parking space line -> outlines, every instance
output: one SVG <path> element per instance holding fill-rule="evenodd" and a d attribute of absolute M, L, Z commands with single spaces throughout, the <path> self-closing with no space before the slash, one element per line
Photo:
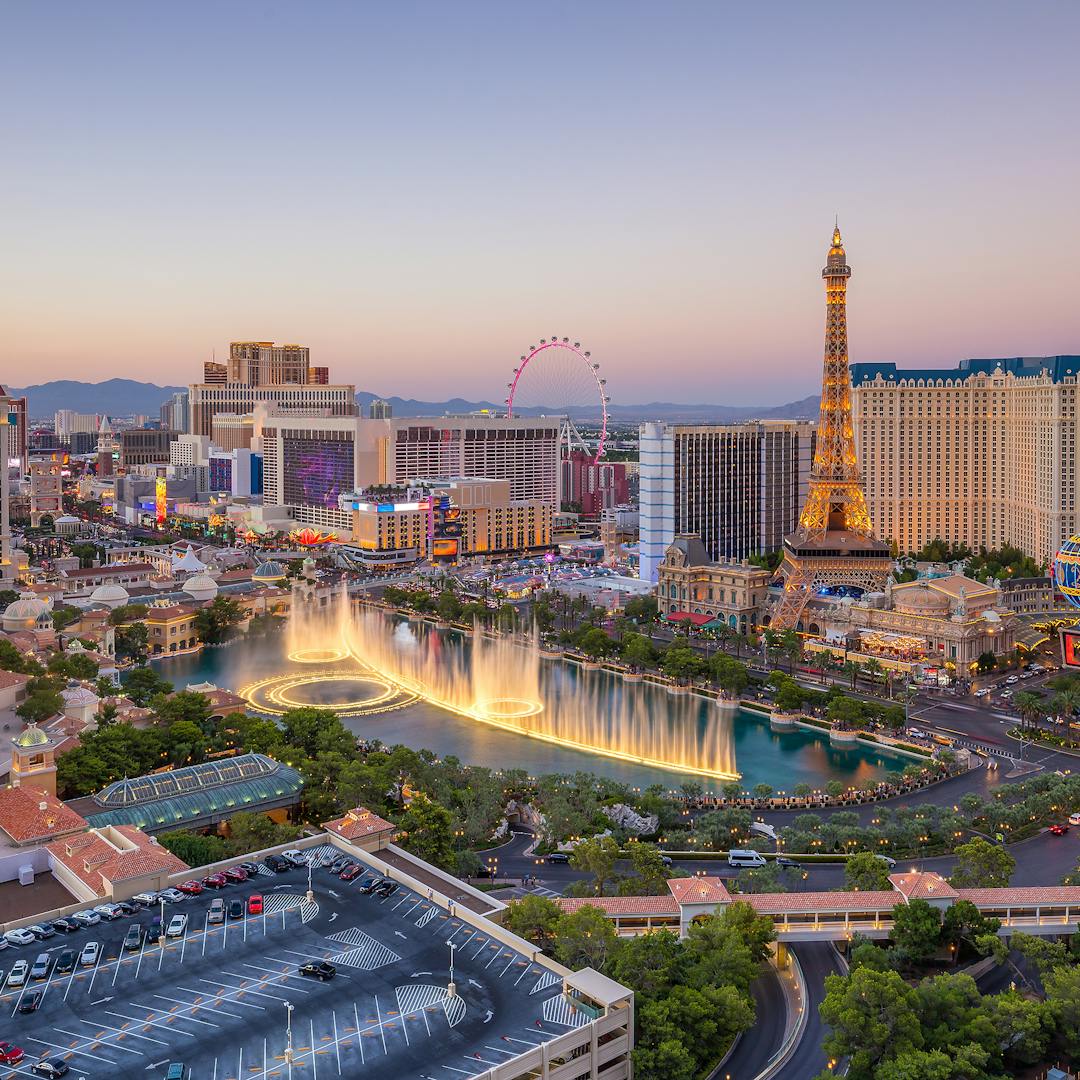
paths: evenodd
<path fill-rule="evenodd" d="M 129 1036 L 133 1038 L 141 1039 L 164 1046 L 168 1046 L 169 1042 L 139 1034 L 133 1031 L 122 1028 L 113 1027 L 95 1019 L 94 1021 L 80 1021 L 113 1031 L 125 1037 Z M 128 1049 L 119 1046 L 118 1049 Z"/>
<path fill-rule="evenodd" d="M 265 972 L 275 976 L 280 979 L 287 978 L 291 978 L 303 981 L 303 977 L 298 975 L 244 962 L 242 966 L 249 967 L 255 970 Z M 299 993 L 308 994 L 312 991 L 301 986 L 290 985 L 288 989 L 290 993 Z"/>
<path fill-rule="evenodd" d="M 156 1025 L 163 1023 L 171 1023 L 178 1019 L 187 1022 L 191 1022 L 205 1026 L 220 1028 L 220 1025 L 207 1021 L 198 1018 L 193 1015 L 178 1015 L 172 1010 L 162 1015 L 161 1019 L 157 1020 L 152 1020 L 148 1018 L 147 1022 L 153 1023 Z M 148 1010 L 151 1014 L 155 1014 L 157 1010 L 149 1006 L 131 1002 L 131 1006 Z M 196 1003 L 191 1003 L 193 1006 L 198 1007 Z"/>
<path fill-rule="evenodd" d="M 521 973 L 515 981 L 513 985 L 516 986 L 526 974 L 533 970 L 532 964 L 526 964 Z"/>
<path fill-rule="evenodd" d="M 356 1002 L 354 1000 L 354 1014 L 356 1026 L 357 1040 L 360 1051 L 362 1061 L 362 1065 L 366 1065 L 363 1044 L 363 1033 L 361 1029 Z"/>
<path fill-rule="evenodd" d="M 103 954 L 104 949 L 99 949 L 97 957 L 92 971 L 90 980 L 87 989 L 87 995 L 91 992 L 95 978 L 101 962 L 101 958 Z"/>
<path fill-rule="evenodd" d="M 379 1030 L 384 1051 L 384 1055 L 388 1053 L 386 1043 L 381 1012 L 378 1001 L 378 996 L 373 994 L 375 1003 L 377 1015 L 379 1023 Z"/>
<path fill-rule="evenodd" d="M 103 1056 L 94 1054 L 86 1051 L 65 1047 L 59 1047 L 54 1043 L 31 1036 L 22 1036 L 26 1041 L 37 1042 L 49 1048 L 55 1054 L 72 1054 L 93 1059 L 107 1063 L 115 1067 L 118 1062 Z"/>
<path fill-rule="evenodd" d="M 309 1023 L 311 1046 L 311 1052 L 313 1076 L 313 1080 L 316 1080 L 317 1076 L 316 1050 L 315 1045 L 316 1041 L 314 1036 L 313 1019 L 309 1018 Z"/>
<path fill-rule="evenodd" d="M 447 940 L 448 944 L 453 941 L 453 938 L 467 925 L 463 923 L 456 928 L 451 936 Z"/>
<path fill-rule="evenodd" d="M 181 999 L 176 999 L 165 995 L 155 994 L 154 997 L 164 1000 L 172 1002 L 190 1009 L 194 1008 L 207 1007 L 193 1002 L 186 1002 Z M 241 1015 L 228 1013 L 215 1006 L 214 1011 L 215 1015 L 219 1014 L 226 1015 L 239 1019 Z M 205 1021 L 196 1021 L 220 1029 L 220 1025 Z M 184 1019 L 196 1019 L 189 1016 Z"/>
<path fill-rule="evenodd" d="M 515 955 L 512 953 L 510 958 L 505 966 L 499 974 L 500 979 L 511 966 L 515 961 Z"/>
<path fill-rule="evenodd" d="M 336 1020 L 336 1010 L 332 1010 L 332 1015 L 335 1049 L 339 1077 L 341 1074 L 340 1043 L 338 1035 Z"/>
<path fill-rule="evenodd" d="M 144 1051 L 134 1049 L 120 1045 L 114 1041 L 110 1041 L 103 1031 L 99 1031 L 93 1038 L 82 1034 L 83 1046 L 89 1045 L 95 1048 L 103 1044 L 111 1048 L 137 1056 L 144 1056 Z M 96 1020 L 79 1019 L 78 1022 L 93 1028 L 107 1028 L 110 1027 Z M 110 1029 L 115 1033 L 118 1029 Z"/>
<path fill-rule="evenodd" d="M 159 1028 L 168 1022 L 162 1019 L 155 1019 L 156 1013 L 151 1010 L 151 1016 L 146 1018 L 131 1017 L 125 1014 L 110 1010 L 106 1010 L 106 1015 L 110 1015 L 142 1026 L 144 1031 L 148 1027 Z M 178 1032 L 191 1038 L 196 1038 L 195 1034 L 170 1024 L 167 1030 Z M 193 1017 L 182 1017 L 183 1020 L 193 1020 Z M 149 1008 L 146 1006 L 136 1006 L 138 1008 Z"/>
<path fill-rule="evenodd" d="M 231 991 L 235 991 L 237 994 L 258 993 L 243 987 L 232 987 L 227 984 L 218 981 L 206 979 L 199 979 L 199 981 Z M 257 1009 L 261 1011 L 266 1011 L 266 1007 L 240 1000 L 238 996 L 231 996 L 228 1000 L 231 1005 L 242 1006 Z M 183 987 L 177 986 L 177 989 L 189 993 L 197 994 L 200 992 Z M 217 998 L 221 998 L 221 991 L 218 992 Z"/>

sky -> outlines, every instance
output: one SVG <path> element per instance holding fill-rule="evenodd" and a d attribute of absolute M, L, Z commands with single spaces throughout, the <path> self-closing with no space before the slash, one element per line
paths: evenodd
<path fill-rule="evenodd" d="M 438 400 L 454 395 L 500 401 L 522 350 L 553 334 L 581 341 L 600 365 L 612 400 L 777 404 L 817 392 L 820 380 L 824 258 L 837 214 L 854 274 L 848 291 L 851 360 L 948 367 L 964 357 L 1080 353 L 1080 64 L 1080 5 L 1070 2 L 800 3 L 467 2 L 80 2 L 7 0 L 0 20 L 0 382 L 23 386 L 52 379 L 129 377 L 176 385 L 199 379 L 202 362 L 237 338 L 306 343 L 334 379 L 375 393 Z"/>

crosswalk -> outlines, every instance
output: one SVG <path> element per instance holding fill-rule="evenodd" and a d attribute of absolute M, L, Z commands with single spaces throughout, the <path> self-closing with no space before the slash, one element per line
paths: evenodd
<path fill-rule="evenodd" d="M 441 1005 L 450 1027 L 456 1026 L 465 1016 L 467 1008 L 460 996 L 449 997 L 447 987 L 428 984 L 410 984 L 397 987 L 395 991 L 400 1014 L 404 1015 L 415 1012 L 433 1005 Z"/>
<path fill-rule="evenodd" d="M 557 1024 L 570 1028 L 580 1027 L 588 1023 L 589 1019 L 586 1015 L 572 1005 L 568 998 L 563 993 L 547 999 L 543 1004 L 543 1018 L 545 1022 Z"/>
<path fill-rule="evenodd" d="M 540 992 L 560 982 L 560 978 L 554 973 L 549 971 L 543 973 L 530 991 L 530 995 Z"/>
<path fill-rule="evenodd" d="M 317 916 L 319 909 L 318 903 L 314 901 L 309 902 L 304 895 L 287 892 L 276 892 L 264 897 L 264 912 L 267 917 L 295 908 L 299 908 L 302 923 L 307 923 Z"/>
<path fill-rule="evenodd" d="M 400 960 L 400 956 L 392 950 L 358 928 L 349 928 L 328 936 L 329 939 L 352 947 L 330 957 L 331 962 L 344 966 L 369 971 L 392 964 Z"/>
<path fill-rule="evenodd" d="M 434 918 L 438 915 L 438 909 L 432 904 L 416 922 L 415 925 L 419 928 L 423 927 Z"/>

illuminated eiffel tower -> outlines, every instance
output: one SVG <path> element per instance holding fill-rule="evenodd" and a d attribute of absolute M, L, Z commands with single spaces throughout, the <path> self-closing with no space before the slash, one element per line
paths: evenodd
<path fill-rule="evenodd" d="M 893 566 L 889 545 L 874 538 L 856 455 L 851 411 L 846 312 L 846 287 L 851 273 L 837 225 L 822 274 L 826 289 L 826 318 L 824 368 L 816 447 L 807 496 L 796 532 L 785 538 L 783 563 L 784 593 L 769 624 L 777 630 L 795 627 L 812 595 L 822 586 L 849 585 L 869 591 L 882 589 Z"/>

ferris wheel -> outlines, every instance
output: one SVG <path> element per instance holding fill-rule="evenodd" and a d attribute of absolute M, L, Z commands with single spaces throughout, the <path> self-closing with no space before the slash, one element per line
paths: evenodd
<path fill-rule="evenodd" d="M 538 415 L 561 417 L 562 456 L 567 457 L 573 449 L 589 454 L 594 462 L 602 457 L 607 436 L 609 395 L 599 367 L 580 343 L 555 336 L 528 347 L 513 372 L 513 380 L 507 384 L 507 418 Z M 588 438 L 582 435 L 575 420 L 590 431 Z"/>

